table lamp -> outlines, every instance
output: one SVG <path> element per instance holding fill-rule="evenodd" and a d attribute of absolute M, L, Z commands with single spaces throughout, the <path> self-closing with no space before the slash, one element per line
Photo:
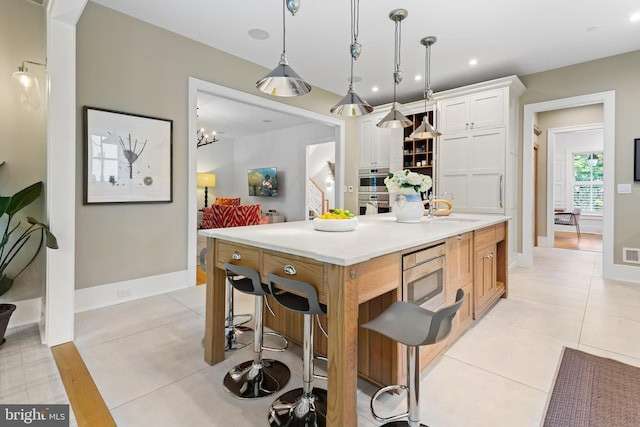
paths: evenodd
<path fill-rule="evenodd" d="M 197 173 L 197 187 L 204 187 L 204 207 L 208 206 L 208 187 L 214 188 L 216 184 L 216 174 L 206 173 Z"/>

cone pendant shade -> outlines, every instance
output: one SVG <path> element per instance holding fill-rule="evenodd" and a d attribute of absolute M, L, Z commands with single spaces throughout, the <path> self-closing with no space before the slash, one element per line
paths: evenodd
<path fill-rule="evenodd" d="M 337 115 L 353 117 L 365 115 L 370 113 L 373 111 L 373 107 L 360 97 L 354 90 L 351 85 L 346 95 L 341 101 L 331 108 L 330 112 Z"/>
<path fill-rule="evenodd" d="M 426 117 L 423 117 L 423 120 L 421 124 L 414 132 L 410 134 L 410 138 L 419 139 L 427 139 L 434 138 L 442 134 L 434 128 L 432 126 L 428 121 Z"/>
<path fill-rule="evenodd" d="M 412 125 L 412 121 L 402 114 L 397 108 L 397 103 L 394 102 L 391 110 L 377 125 L 378 127 L 383 128 L 401 128 L 407 127 Z"/>
<path fill-rule="evenodd" d="M 286 63 L 286 58 L 267 75 L 256 83 L 257 87 L 260 91 L 274 96 L 285 97 L 301 96 L 307 94 L 311 91 L 311 86 L 306 82 Z"/>

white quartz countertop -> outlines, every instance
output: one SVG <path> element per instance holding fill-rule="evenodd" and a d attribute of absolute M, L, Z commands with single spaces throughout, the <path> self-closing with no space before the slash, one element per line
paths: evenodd
<path fill-rule="evenodd" d="M 502 215 L 460 214 L 454 213 L 449 216 L 429 218 L 423 217 L 421 223 L 397 223 L 392 213 L 384 214 L 357 216 L 359 224 L 355 230 L 344 232 L 325 232 L 315 230 L 311 221 L 286 222 L 251 226 L 199 230 L 200 235 L 306 257 L 342 266 L 353 265 L 380 256 L 441 240 L 449 237 L 500 223 L 510 218 Z"/>

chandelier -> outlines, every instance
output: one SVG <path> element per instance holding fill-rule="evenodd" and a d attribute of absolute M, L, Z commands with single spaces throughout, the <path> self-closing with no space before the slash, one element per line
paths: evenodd
<path fill-rule="evenodd" d="M 201 148 L 202 147 L 219 141 L 220 140 L 216 137 L 216 133 L 217 132 L 213 131 L 213 135 L 211 139 L 210 140 L 208 135 L 204 133 L 204 129 L 201 129 L 197 131 L 197 148 Z"/>

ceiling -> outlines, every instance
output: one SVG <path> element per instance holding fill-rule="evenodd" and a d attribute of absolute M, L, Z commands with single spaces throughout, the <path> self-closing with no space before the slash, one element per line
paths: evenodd
<path fill-rule="evenodd" d="M 391 102 L 393 94 L 394 48 L 394 23 L 388 17 L 390 11 L 397 8 L 407 8 L 408 16 L 402 23 L 401 68 L 405 78 L 397 89 L 397 98 L 401 103 L 421 99 L 425 80 L 415 80 L 413 76 L 425 74 L 425 49 L 419 40 L 432 35 L 438 38 L 431 52 L 431 85 L 435 92 L 510 75 L 525 75 L 640 49 L 640 20 L 630 21 L 631 14 L 640 13 L 639 0 L 540 0 L 525 2 L 505 0 L 471 1 L 434 0 L 428 1 L 391 0 L 363 0 L 360 7 L 359 41 L 363 46 L 362 54 L 354 64 L 355 90 L 373 106 Z M 239 2 L 200 0 L 165 1 L 149 0 L 91 0 L 93 1 L 271 69 L 277 65 L 282 49 L 282 2 L 278 0 L 246 0 Z M 286 48 L 289 65 L 310 84 L 342 96 L 347 92 L 350 63 L 350 2 L 343 0 L 301 0 L 300 11 L 294 16 L 286 15 Z M 252 38 L 248 31 L 253 29 L 265 30 L 270 36 L 263 40 Z M 477 65 L 469 66 L 470 58 L 477 58 Z"/>

